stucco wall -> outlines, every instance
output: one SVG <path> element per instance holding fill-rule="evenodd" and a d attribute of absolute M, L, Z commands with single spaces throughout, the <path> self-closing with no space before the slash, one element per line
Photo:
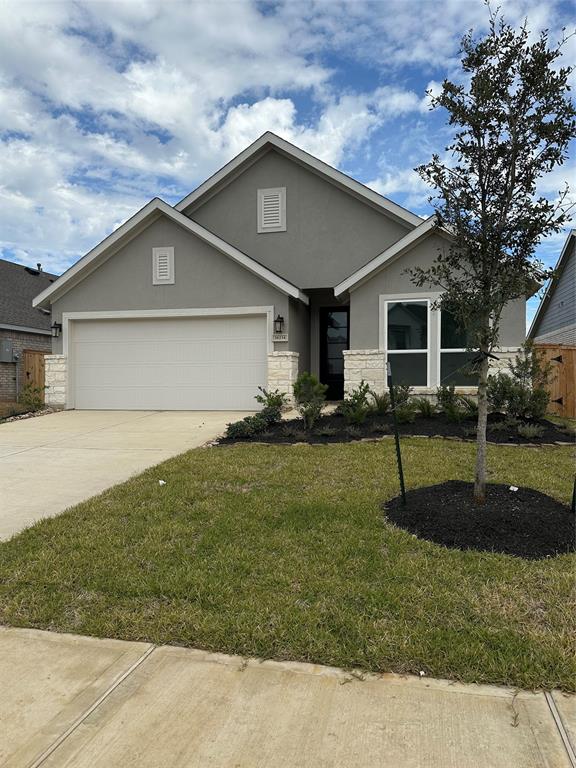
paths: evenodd
<path fill-rule="evenodd" d="M 332 287 L 411 230 L 410 225 L 404 226 L 275 151 L 270 151 L 199 208 L 186 211 L 189 216 L 302 289 Z M 257 189 L 286 186 L 287 232 L 257 234 Z"/>
<path fill-rule="evenodd" d="M 298 317 L 294 329 L 296 347 L 291 345 L 291 313 L 288 298 L 275 288 L 166 218 L 162 216 L 53 304 L 53 319 L 60 322 L 63 312 L 110 310 L 166 309 L 248 306 L 273 306 L 275 315 L 279 313 L 287 320 L 289 343 L 276 345 L 277 350 L 293 349 L 300 352 L 299 345 L 304 344 Z M 171 285 L 152 285 L 152 247 L 175 246 L 175 283 Z M 55 340 L 54 353 L 62 352 L 62 338 Z"/>
<path fill-rule="evenodd" d="M 414 285 L 406 270 L 418 266 L 429 267 L 437 257 L 440 251 L 448 248 L 447 242 L 439 235 L 432 235 L 378 273 L 370 280 L 351 292 L 350 301 L 351 349 L 370 349 L 379 347 L 379 296 L 386 294 L 420 294 L 424 297 L 439 290 Z M 525 300 L 518 300 L 509 304 L 504 311 L 501 324 L 500 344 L 504 347 L 516 347 L 521 345 L 525 338 Z M 433 328 L 433 338 L 435 338 L 435 328 Z"/>

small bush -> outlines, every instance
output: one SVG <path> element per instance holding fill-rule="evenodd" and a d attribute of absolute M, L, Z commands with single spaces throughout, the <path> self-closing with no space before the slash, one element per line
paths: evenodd
<path fill-rule="evenodd" d="M 463 421 L 468 415 L 468 414 L 457 399 L 453 404 L 447 407 L 444 411 L 447 420 L 453 423 L 459 423 Z"/>
<path fill-rule="evenodd" d="M 392 386 L 394 397 L 394 401 L 396 407 L 404 405 L 408 402 L 412 394 L 412 389 L 409 385 L 401 384 L 397 384 Z"/>
<path fill-rule="evenodd" d="M 382 416 L 388 414 L 390 410 L 391 405 L 390 394 L 387 392 L 380 394 L 371 391 L 373 401 L 372 410 L 375 414 Z"/>
<path fill-rule="evenodd" d="M 510 374 L 501 372 L 489 377 L 488 382 L 487 394 L 489 406 L 492 411 L 502 412 L 520 419 L 538 419 L 543 418 L 547 410 L 550 397 L 546 387 L 550 373 L 550 365 L 543 362 L 539 354 L 534 350 L 531 342 L 527 342 L 520 354 L 516 356 L 515 361 L 510 363 Z"/>
<path fill-rule="evenodd" d="M 282 417 L 281 408 L 278 406 L 265 406 L 257 415 L 257 417 L 262 419 L 266 422 L 267 426 L 271 426 L 281 421 Z"/>
<path fill-rule="evenodd" d="M 369 398 L 372 393 L 369 385 L 362 380 L 359 385 L 348 394 L 340 405 L 337 410 L 344 418 L 347 424 L 360 424 L 364 423 L 370 411 L 370 402 Z"/>
<path fill-rule="evenodd" d="M 431 400 L 425 397 L 420 397 L 413 400 L 414 406 L 416 410 L 422 417 L 427 418 L 432 418 L 435 413 L 435 407 Z"/>
<path fill-rule="evenodd" d="M 477 418 L 478 414 L 478 403 L 474 398 L 467 396 L 462 395 L 459 399 L 461 403 L 468 418 Z"/>
<path fill-rule="evenodd" d="M 487 428 L 489 432 L 498 433 L 509 431 L 510 427 L 508 425 L 505 421 L 498 421 L 500 422 L 489 423 Z"/>
<path fill-rule="evenodd" d="M 259 386 L 258 388 L 261 394 L 255 395 L 255 400 L 260 404 L 264 406 L 264 409 L 269 408 L 276 408 L 280 410 L 287 404 L 287 395 L 281 392 L 277 389 L 273 391 L 269 391 L 264 388 Z"/>
<path fill-rule="evenodd" d="M 241 420 L 227 425 L 226 436 L 232 439 L 241 439 L 250 438 L 266 431 L 269 425 L 267 421 L 259 414 L 252 416 L 248 416 Z"/>
<path fill-rule="evenodd" d="M 303 420 L 305 430 L 311 430 L 321 415 L 327 389 L 327 385 L 321 384 L 316 376 L 307 372 L 303 372 L 298 377 L 293 386 L 294 395 L 297 408 Z"/>
<path fill-rule="evenodd" d="M 545 431 L 544 427 L 540 425 L 534 424 L 522 424 L 517 427 L 518 435 L 527 439 L 534 439 L 542 437 Z"/>
<path fill-rule="evenodd" d="M 362 431 L 358 427 L 353 425 L 346 426 L 345 433 L 352 439 L 359 439 L 362 435 Z"/>
<path fill-rule="evenodd" d="M 32 385 L 33 384 L 26 384 L 22 389 L 18 398 L 19 404 L 30 411 L 36 411 L 43 407 L 43 394 L 44 388 Z"/>
<path fill-rule="evenodd" d="M 462 431 L 465 437 L 476 437 L 477 435 L 477 428 L 476 426 L 468 425 L 470 426 L 465 426 Z"/>
<path fill-rule="evenodd" d="M 383 423 L 374 423 L 370 431 L 375 434 L 388 434 L 391 432 L 391 428 L 389 424 Z"/>
<path fill-rule="evenodd" d="M 458 397 L 455 393 L 455 388 L 453 384 L 449 386 L 442 385 L 436 389 L 436 397 L 438 408 L 442 411 L 446 412 L 455 407 L 458 402 Z"/>
<path fill-rule="evenodd" d="M 416 413 L 412 401 L 408 400 L 399 406 L 395 408 L 396 419 L 398 424 L 414 423 L 416 419 Z"/>

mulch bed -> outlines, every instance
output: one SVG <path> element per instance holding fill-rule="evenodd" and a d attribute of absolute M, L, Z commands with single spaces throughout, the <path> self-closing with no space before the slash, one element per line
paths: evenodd
<path fill-rule="evenodd" d="M 503 553 L 530 559 L 539 559 L 575 551 L 575 518 L 570 508 L 549 496 L 533 489 L 520 487 L 517 491 L 511 491 L 509 485 L 491 484 L 487 487 L 487 497 L 485 505 L 476 505 L 473 499 L 473 485 L 462 481 L 451 481 L 441 484 L 407 491 L 407 505 L 403 507 L 399 496 L 384 504 L 385 514 L 390 521 L 421 538 L 455 549 Z"/>
<path fill-rule="evenodd" d="M 301 419 L 284 420 L 269 427 L 267 431 L 248 438 L 235 439 L 221 438 L 218 444 L 226 444 L 238 442 L 293 443 L 299 442 L 316 443 L 337 443 L 379 438 L 393 433 L 393 424 L 391 415 L 380 416 L 372 414 L 360 425 L 347 425 L 343 417 L 337 414 L 326 414 L 318 421 L 311 433 L 305 433 Z M 559 442 L 574 443 L 574 437 L 548 420 L 533 421 L 544 429 L 542 436 L 527 439 L 519 435 L 516 426 L 507 427 L 505 415 L 495 413 L 490 414 L 487 435 L 488 442 L 504 444 L 549 444 Z M 475 440 L 475 418 L 454 422 L 448 420 L 443 414 L 439 413 L 430 418 L 418 416 L 413 423 L 399 424 L 399 432 L 403 435 L 425 436 L 432 437 L 436 436 L 466 440 Z"/>

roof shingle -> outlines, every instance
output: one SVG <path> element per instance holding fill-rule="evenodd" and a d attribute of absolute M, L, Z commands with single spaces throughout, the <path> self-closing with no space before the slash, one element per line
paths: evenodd
<path fill-rule="evenodd" d="M 51 322 L 50 314 L 41 309 L 33 308 L 32 299 L 56 280 L 57 276 L 5 260 L 0 259 L 0 325 L 9 325 L 36 328 L 42 330 L 50 330 Z"/>

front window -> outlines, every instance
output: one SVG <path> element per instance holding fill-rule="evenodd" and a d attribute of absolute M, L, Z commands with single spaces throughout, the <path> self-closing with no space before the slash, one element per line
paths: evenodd
<path fill-rule="evenodd" d="M 403 301 L 386 301 L 386 320 L 388 360 L 391 366 L 393 380 L 395 384 L 407 384 L 411 386 L 428 386 L 429 352 L 429 319 L 430 309 L 428 300 L 407 300 Z"/>
<path fill-rule="evenodd" d="M 441 327 L 440 376 L 442 385 L 466 386 L 470 387 L 477 386 L 478 382 L 477 373 L 472 370 L 472 362 L 477 354 L 466 350 L 470 345 L 466 332 L 458 322 L 457 318 L 447 310 L 441 310 Z"/>

